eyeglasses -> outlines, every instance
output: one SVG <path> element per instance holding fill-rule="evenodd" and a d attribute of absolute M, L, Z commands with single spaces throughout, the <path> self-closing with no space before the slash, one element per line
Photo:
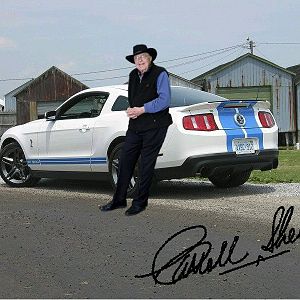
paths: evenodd
<path fill-rule="evenodd" d="M 141 59 L 145 59 L 149 57 L 149 54 L 147 53 L 142 53 L 134 56 L 134 61 L 137 61 Z"/>

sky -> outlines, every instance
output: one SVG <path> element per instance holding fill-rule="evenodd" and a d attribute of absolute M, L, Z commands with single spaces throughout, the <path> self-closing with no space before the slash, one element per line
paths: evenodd
<path fill-rule="evenodd" d="M 191 79 L 219 65 L 227 62 L 249 52 L 247 38 L 254 41 L 254 54 L 264 58 L 284 67 L 300 64 L 300 0 L 155 0 L 5 0 L 0 0 L 0 98 L 24 83 L 30 78 L 35 78 L 54 65 L 90 87 L 124 83 L 127 79 L 128 73 L 134 66 L 125 59 L 126 55 L 132 54 L 134 44 L 145 44 L 156 49 L 158 53 L 156 63 L 164 67 L 170 72 L 188 79 Z M 82 73 L 90 74 L 74 75 Z M 108 71 L 114 69 L 120 70 Z"/>

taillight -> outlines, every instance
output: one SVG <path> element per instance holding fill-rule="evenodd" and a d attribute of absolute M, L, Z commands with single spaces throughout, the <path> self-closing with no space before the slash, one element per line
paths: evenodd
<path fill-rule="evenodd" d="M 263 112 L 259 112 L 258 114 L 262 127 L 266 128 L 270 128 L 274 126 L 275 124 L 275 122 L 273 117 L 269 112 L 261 111 Z"/>
<path fill-rule="evenodd" d="M 215 122 L 213 114 L 209 113 L 208 114 L 204 114 L 185 116 L 183 119 L 183 125 L 184 129 L 189 130 L 206 131 L 210 131 L 217 130 L 218 128 Z"/>

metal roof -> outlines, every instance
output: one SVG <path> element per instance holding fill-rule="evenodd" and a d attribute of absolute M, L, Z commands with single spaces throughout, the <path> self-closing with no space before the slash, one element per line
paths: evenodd
<path fill-rule="evenodd" d="M 296 73 L 295 82 L 296 85 L 300 83 L 300 64 L 296 65 L 286 68 L 288 69 L 288 70 L 293 72 Z"/>
<path fill-rule="evenodd" d="M 21 91 L 22 91 L 35 79 L 32 79 L 19 86 L 13 90 L 11 91 L 6 94 L 5 94 L 4 98 L 5 96 L 5 99 L 10 96 L 14 97 L 14 95 Z"/>
<path fill-rule="evenodd" d="M 230 66 L 236 63 L 241 60 L 246 59 L 244 58 L 250 57 L 254 59 L 258 60 L 266 64 L 270 65 L 283 71 L 290 74 L 295 76 L 296 74 L 292 71 L 275 64 L 265 59 L 250 53 L 247 53 L 231 61 L 224 64 L 218 66 L 196 77 L 192 79 L 191 80 L 191 81 L 195 81 L 200 80 L 208 76 L 213 75 Z"/>
<path fill-rule="evenodd" d="M 195 83 L 190 80 L 175 74 L 170 72 L 168 72 L 170 76 L 171 76 L 187 83 L 192 83 L 194 85 L 199 87 L 200 88 L 201 86 Z"/>
<path fill-rule="evenodd" d="M 77 84 L 86 88 L 90 88 L 89 87 L 73 77 L 54 66 L 53 66 L 47 70 L 39 76 L 38 77 L 34 79 L 29 82 L 28 83 L 23 89 L 17 91 L 13 96 L 16 96 L 22 92 L 28 89 L 29 89 L 30 86 L 35 84 L 36 83 L 44 77 L 49 73 L 54 71 L 60 73 L 64 76 L 67 77 L 72 78 L 72 82 L 73 81 Z"/>

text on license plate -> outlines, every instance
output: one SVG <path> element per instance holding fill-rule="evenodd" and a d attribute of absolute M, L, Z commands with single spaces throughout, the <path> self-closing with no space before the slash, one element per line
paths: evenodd
<path fill-rule="evenodd" d="M 256 144 L 254 139 L 234 139 L 233 142 L 233 150 L 234 150 L 236 154 L 246 154 L 255 153 L 255 146 Z"/>

